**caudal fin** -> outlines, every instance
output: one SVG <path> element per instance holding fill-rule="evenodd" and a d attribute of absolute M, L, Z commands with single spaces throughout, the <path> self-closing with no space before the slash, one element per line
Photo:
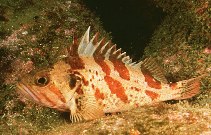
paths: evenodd
<path fill-rule="evenodd" d="M 203 76 L 204 78 L 204 75 L 201 76 L 187 80 L 185 80 L 177 82 L 176 89 L 177 90 L 180 92 L 178 94 L 180 95 L 176 98 L 175 98 L 176 100 L 187 99 L 192 97 L 200 93 L 200 81 Z"/>

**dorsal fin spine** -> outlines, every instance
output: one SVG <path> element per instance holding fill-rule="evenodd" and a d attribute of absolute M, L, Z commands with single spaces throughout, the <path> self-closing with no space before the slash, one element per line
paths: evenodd
<path fill-rule="evenodd" d="M 89 56 L 90 57 L 94 55 L 101 55 L 105 58 L 108 59 L 112 58 L 112 61 L 116 60 L 120 61 L 129 66 L 133 66 L 133 68 L 136 64 L 135 63 L 131 64 L 132 63 L 132 59 L 128 56 L 127 57 L 126 52 L 121 53 L 121 48 L 117 49 L 116 48 L 116 44 L 112 45 L 110 41 L 104 43 L 104 38 L 102 39 L 98 42 L 98 33 L 95 34 L 91 40 L 89 40 L 90 31 L 90 27 L 89 26 L 87 30 L 81 39 L 81 41 L 79 45 L 77 50 L 79 55 Z"/>
<path fill-rule="evenodd" d="M 130 59 L 126 61 L 126 62 L 124 63 L 129 65 L 131 62 L 132 64 L 132 59 Z"/>
<path fill-rule="evenodd" d="M 88 44 L 83 53 L 84 55 L 88 55 L 89 57 L 90 51 L 91 53 L 93 49 L 96 48 L 93 43 L 97 35 L 95 34 L 91 40 Z"/>
<path fill-rule="evenodd" d="M 118 59 L 119 55 L 121 55 L 121 48 L 120 48 L 114 52 L 113 51 L 113 56 L 114 54 L 116 59 Z"/>
<path fill-rule="evenodd" d="M 110 41 L 109 41 L 105 43 L 100 50 L 100 53 L 103 55 L 105 55 L 108 50 L 109 47 L 110 49 Z"/>
<path fill-rule="evenodd" d="M 125 57 L 126 56 L 126 52 L 124 52 L 118 56 L 117 59 L 120 59 Z"/>
<path fill-rule="evenodd" d="M 142 61 L 138 62 L 138 63 L 134 65 L 134 67 L 139 68 L 140 68 L 143 62 L 144 61 Z"/>
<path fill-rule="evenodd" d="M 116 52 L 116 44 L 112 45 L 111 53 L 112 55 L 116 53 L 113 52 Z"/>
<path fill-rule="evenodd" d="M 125 56 L 122 60 L 124 63 L 130 59 L 130 57 L 129 56 Z"/>
<path fill-rule="evenodd" d="M 110 41 L 109 41 L 105 43 L 100 50 L 100 53 L 102 53 L 106 47 L 108 44 L 109 46 Z"/>
<path fill-rule="evenodd" d="M 93 50 L 92 51 L 91 53 L 90 51 L 90 56 L 94 56 L 93 55 L 96 50 L 100 45 L 103 41 L 105 39 L 103 38 L 98 42 L 97 43 Z"/>
<path fill-rule="evenodd" d="M 111 50 L 114 49 L 115 45 L 112 45 L 107 51 L 105 54 L 105 58 L 109 58 L 110 54 L 111 54 Z"/>
<path fill-rule="evenodd" d="M 82 38 L 78 48 L 78 53 L 81 54 L 82 54 L 87 45 L 88 45 L 89 41 L 89 37 L 90 25 Z"/>
<path fill-rule="evenodd" d="M 133 67 L 135 64 L 136 66 L 136 62 L 133 62 L 128 65 Z"/>
<path fill-rule="evenodd" d="M 115 54 L 120 53 L 121 55 L 121 48 L 117 49 L 113 54 Z"/>

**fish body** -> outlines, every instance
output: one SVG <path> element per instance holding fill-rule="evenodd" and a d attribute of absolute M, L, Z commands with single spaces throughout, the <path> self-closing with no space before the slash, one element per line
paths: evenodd
<path fill-rule="evenodd" d="M 200 83 L 200 77 L 173 83 L 168 83 L 161 70 L 154 60 L 152 58 L 148 58 L 143 61 L 137 63 L 132 61 L 132 59 L 124 53 L 122 53 L 121 49 L 116 50 L 116 45 L 113 45 L 109 42 L 105 42 L 104 39 L 98 41 L 98 33 L 90 40 L 89 37 L 90 26 L 79 43 L 76 40 L 68 49 L 68 56 L 63 60 L 59 60 L 53 67 L 33 72 L 23 77 L 17 85 L 19 93 L 39 104 L 62 111 L 70 111 L 70 117 L 72 122 L 74 122 L 93 119 L 101 117 L 106 113 L 112 113 L 125 111 L 145 105 L 173 99 L 184 99 L 189 98 L 199 93 Z"/>

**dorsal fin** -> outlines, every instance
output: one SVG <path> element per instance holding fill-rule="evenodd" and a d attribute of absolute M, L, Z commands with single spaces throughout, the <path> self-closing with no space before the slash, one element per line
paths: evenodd
<path fill-rule="evenodd" d="M 79 56 L 87 56 L 92 57 L 97 55 L 102 57 L 106 59 L 109 59 L 113 61 L 118 61 L 128 66 L 135 68 L 141 68 L 142 71 L 146 71 L 156 79 L 164 83 L 168 83 L 168 82 L 164 76 L 160 68 L 152 58 L 145 59 L 144 61 L 137 63 L 132 61 L 132 60 L 128 55 L 127 57 L 126 52 L 121 52 L 121 48 L 117 50 L 115 43 L 113 46 L 110 41 L 106 42 L 105 43 L 105 38 L 102 38 L 99 42 L 98 39 L 98 33 L 95 34 L 91 40 L 89 40 L 90 27 L 89 26 L 87 30 L 81 39 L 81 41 L 79 45 L 78 44 L 78 49 L 76 49 Z"/>
<path fill-rule="evenodd" d="M 98 45 L 98 44 L 95 44 L 95 46 L 94 45 L 95 40 L 97 39 L 98 36 L 98 33 L 96 33 L 86 47 L 86 45 L 83 54 L 88 56 L 92 56 L 97 46 L 96 45 Z M 96 47 L 95 47 L 96 46 Z"/>
<path fill-rule="evenodd" d="M 137 66 L 141 67 L 142 72 L 146 72 L 150 73 L 151 77 L 152 76 L 159 81 L 163 83 L 168 83 L 168 82 L 163 74 L 162 70 L 161 69 L 153 58 L 146 58 L 144 61 L 140 62 L 133 66 L 137 67 Z"/>
<path fill-rule="evenodd" d="M 82 38 L 80 43 L 78 47 L 78 54 L 79 54 L 83 53 L 85 49 L 89 43 L 90 41 L 89 42 L 89 37 L 90 25 Z"/>
<path fill-rule="evenodd" d="M 81 41 L 78 47 L 78 54 L 82 56 L 88 56 L 92 57 L 94 55 L 101 55 L 105 58 L 107 59 L 111 58 L 120 61 L 129 66 L 134 66 L 135 64 L 134 62 L 132 65 L 132 60 L 129 56 L 128 57 L 124 51 L 122 54 L 121 49 L 121 48 L 117 50 L 116 48 L 116 44 L 112 45 L 110 41 L 104 43 L 104 38 L 102 38 L 99 42 L 98 39 L 98 33 L 94 35 L 92 39 L 90 41 L 89 38 L 90 28 L 89 26 L 87 30 L 81 39 Z"/>

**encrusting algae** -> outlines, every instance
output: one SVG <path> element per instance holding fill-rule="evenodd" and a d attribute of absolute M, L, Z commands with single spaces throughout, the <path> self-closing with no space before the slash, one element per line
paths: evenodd
<path fill-rule="evenodd" d="M 65 65 L 69 58 L 63 58 L 67 46 L 71 43 L 71 37 L 80 37 L 89 25 L 93 30 L 92 34 L 98 31 L 105 36 L 107 35 L 100 25 L 99 20 L 94 17 L 89 11 L 79 4 L 77 0 L 69 1 L 64 0 L 54 1 L 42 0 L 38 2 L 34 1 L 19 0 L 19 1 L 10 0 L 0 2 L 0 66 L 1 72 L 0 81 L 0 134 L 66 134 L 129 134 L 133 135 L 144 134 L 191 134 L 204 135 L 211 134 L 211 116 L 210 99 L 211 81 L 210 74 L 211 69 L 210 40 L 210 25 L 209 16 L 210 8 L 208 0 L 196 1 L 184 1 L 178 0 L 174 1 L 158 0 L 153 0 L 156 6 L 160 6 L 167 14 L 160 26 L 155 31 L 150 44 L 146 47 L 144 58 L 155 57 L 157 61 L 163 65 L 165 75 L 172 85 L 183 80 L 196 77 L 208 72 L 208 76 L 204 77 L 201 82 L 200 90 L 202 93 L 187 100 L 181 101 L 170 101 L 147 105 L 142 106 L 119 114 L 106 117 L 102 117 L 89 121 L 74 123 L 69 123 L 69 113 L 63 113 L 54 109 L 51 109 L 17 96 L 15 83 L 18 78 L 27 77 L 34 77 L 30 83 L 31 84 L 37 83 L 33 79 L 38 78 L 43 74 L 51 72 L 55 65 Z M 92 95 L 96 97 L 91 101 L 100 102 L 100 106 L 104 104 L 103 99 L 107 99 L 106 93 L 97 90 L 95 85 Z M 109 60 L 109 66 L 112 70 L 109 75 L 112 79 L 122 79 L 118 69 L 122 64 L 116 68 L 112 65 L 116 62 Z M 85 84 L 79 75 L 70 75 L 66 81 L 73 77 L 72 81 L 69 80 L 68 88 L 74 86 L 75 82 Z M 155 72 L 150 71 L 150 77 L 155 78 L 154 82 L 161 82 L 163 88 L 164 84 L 160 79 Z M 118 96 L 122 97 L 126 97 L 127 93 L 120 95 L 114 91 L 114 99 L 118 99 Z M 86 118 L 89 119 L 92 114 L 84 118 L 72 116 L 76 121 Z M 74 89 L 76 93 L 74 98 L 84 91 L 78 89 Z M 37 82 L 49 85 L 43 78 Z M 147 99 L 154 102 L 151 98 L 157 96 L 147 93 L 150 95 Z M 105 69 L 100 75 L 106 76 L 107 71 Z M 78 110 L 78 102 L 76 102 L 76 108 L 70 108 Z M 90 75 L 87 81 L 94 80 Z M 155 60 L 147 59 L 142 62 L 153 61 Z M 61 98 L 58 104 L 66 100 Z M 123 99 L 128 98 L 119 98 L 118 103 Z M 138 90 L 134 86 L 133 91 Z M 193 79 L 195 83 L 198 79 Z M 144 89 L 142 94 L 145 94 Z"/>

